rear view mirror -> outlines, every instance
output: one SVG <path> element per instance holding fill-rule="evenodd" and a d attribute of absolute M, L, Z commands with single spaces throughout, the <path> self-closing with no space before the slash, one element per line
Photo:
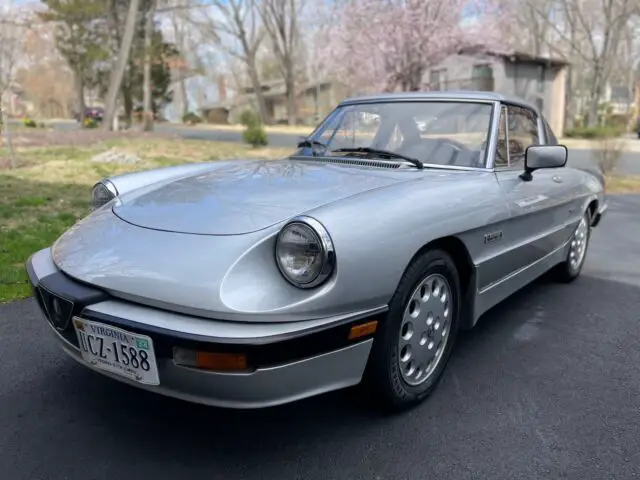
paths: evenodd
<path fill-rule="evenodd" d="M 525 152 L 525 171 L 522 176 L 523 180 L 530 180 L 532 172 L 539 169 L 548 168 L 557 168 L 564 167 L 567 161 L 568 153 L 567 147 L 563 145 L 530 145 Z"/>

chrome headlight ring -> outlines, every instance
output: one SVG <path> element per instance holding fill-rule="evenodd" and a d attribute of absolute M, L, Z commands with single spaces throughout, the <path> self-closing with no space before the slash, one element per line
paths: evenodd
<path fill-rule="evenodd" d="M 314 218 L 306 216 L 299 216 L 288 222 L 277 235 L 275 250 L 276 263 L 281 273 L 286 280 L 297 288 L 308 289 L 316 287 L 324 283 L 331 275 L 335 269 L 336 263 L 336 257 L 333 242 L 326 228 Z"/>
<path fill-rule="evenodd" d="M 92 209 L 95 210 L 101 207 L 109 202 L 118 196 L 118 191 L 115 185 L 110 180 L 106 179 L 97 183 L 93 186 L 91 195 L 92 199 Z"/>

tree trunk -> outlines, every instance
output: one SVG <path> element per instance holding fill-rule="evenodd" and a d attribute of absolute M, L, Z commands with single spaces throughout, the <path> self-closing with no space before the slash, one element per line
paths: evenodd
<path fill-rule="evenodd" d="M 565 82 L 565 106 L 564 129 L 565 132 L 574 128 L 574 118 L 575 114 L 573 94 L 573 79 L 574 75 L 572 66 L 570 64 L 567 68 L 567 76 Z"/>
<path fill-rule="evenodd" d="M 285 82 L 285 87 L 287 98 L 287 117 L 289 125 L 295 125 L 297 122 L 297 106 L 296 101 L 295 80 L 291 71 Z"/>
<path fill-rule="evenodd" d="M 76 72 L 76 90 L 78 107 L 78 111 L 80 128 L 84 128 L 85 117 L 86 113 L 86 108 L 84 90 L 84 82 L 81 73 Z"/>
<path fill-rule="evenodd" d="M 130 128 L 132 124 L 133 110 L 133 96 L 131 88 L 127 85 L 122 88 L 123 107 L 124 109 L 127 128 Z"/>
<path fill-rule="evenodd" d="M 139 9 L 140 0 L 131 0 L 125 26 L 125 28 L 116 63 L 110 75 L 109 87 L 105 103 L 105 115 L 103 128 L 107 130 L 112 130 L 113 126 L 113 121 L 115 114 L 117 97 L 128 60 L 133 40 L 136 23 L 136 19 Z"/>
<path fill-rule="evenodd" d="M 11 136 L 9 125 L 9 119 L 7 115 L 5 115 L 4 100 L 7 91 L 0 91 L 0 123 L 3 129 L 5 140 L 9 154 L 10 160 L 10 165 L 12 169 L 17 167 L 17 162 L 14 151 Z"/>
<path fill-rule="evenodd" d="M 599 66 L 595 64 L 593 82 L 590 91 L 588 118 L 588 127 L 598 126 L 598 108 L 602 94 L 603 84 L 602 86 L 603 80 L 599 70 Z"/>
<path fill-rule="evenodd" d="M 189 113 L 189 103 L 187 90 L 186 79 L 182 78 L 181 78 L 179 82 L 180 92 L 181 92 L 182 104 L 181 103 L 182 111 L 182 117 L 183 117 Z"/>
<path fill-rule="evenodd" d="M 255 61 L 249 61 L 247 66 L 248 74 L 250 78 L 251 83 L 254 90 L 258 107 L 258 112 L 264 124 L 270 124 L 271 120 L 268 113 L 265 99 L 261 90 L 261 86 L 258 74 L 255 65 Z"/>
<path fill-rule="evenodd" d="M 143 120 L 142 131 L 153 131 L 153 125 L 154 117 L 152 105 L 151 65 L 152 59 L 152 45 L 153 25 L 155 10 L 155 0 L 152 0 L 147 16 L 145 25 L 144 54 L 143 89 Z"/>

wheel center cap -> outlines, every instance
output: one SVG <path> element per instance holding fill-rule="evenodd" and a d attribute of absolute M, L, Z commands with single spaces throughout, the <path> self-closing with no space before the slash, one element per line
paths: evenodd
<path fill-rule="evenodd" d="M 433 325 L 429 325 L 431 326 L 428 326 L 426 332 L 428 337 L 433 337 L 435 330 Z"/>

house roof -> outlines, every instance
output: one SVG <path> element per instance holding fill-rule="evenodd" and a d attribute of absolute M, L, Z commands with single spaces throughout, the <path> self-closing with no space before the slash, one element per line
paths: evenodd
<path fill-rule="evenodd" d="M 255 98 L 255 93 L 252 91 L 229 99 L 223 102 L 218 102 L 204 105 L 201 110 L 209 110 L 222 108 L 228 110 L 242 104 L 247 104 L 250 100 Z M 286 95 L 286 89 L 283 81 L 279 80 L 265 83 L 262 84 L 263 97 L 267 99 Z M 316 87 L 321 86 L 329 85 L 333 82 L 326 80 L 309 82 L 296 87 L 296 94 L 300 95 Z M 268 89 L 264 87 L 268 85 Z"/>
<path fill-rule="evenodd" d="M 286 86 L 284 80 L 272 80 L 274 81 L 264 82 L 261 85 L 261 89 L 265 98 L 268 98 L 286 94 Z M 298 94 L 315 87 L 329 84 L 333 82 L 327 80 L 317 80 L 298 85 L 297 86 L 296 90 Z M 252 87 L 245 87 L 244 90 L 246 94 L 251 95 L 255 94 L 255 93 Z"/>
<path fill-rule="evenodd" d="M 501 58 L 512 63 L 530 63 L 547 66 L 558 67 L 566 66 L 570 64 L 569 62 L 563 59 L 532 55 L 526 52 L 510 49 L 501 50 L 493 49 L 487 49 L 481 45 L 477 45 L 463 48 L 458 51 L 459 54 L 482 54 Z"/>

